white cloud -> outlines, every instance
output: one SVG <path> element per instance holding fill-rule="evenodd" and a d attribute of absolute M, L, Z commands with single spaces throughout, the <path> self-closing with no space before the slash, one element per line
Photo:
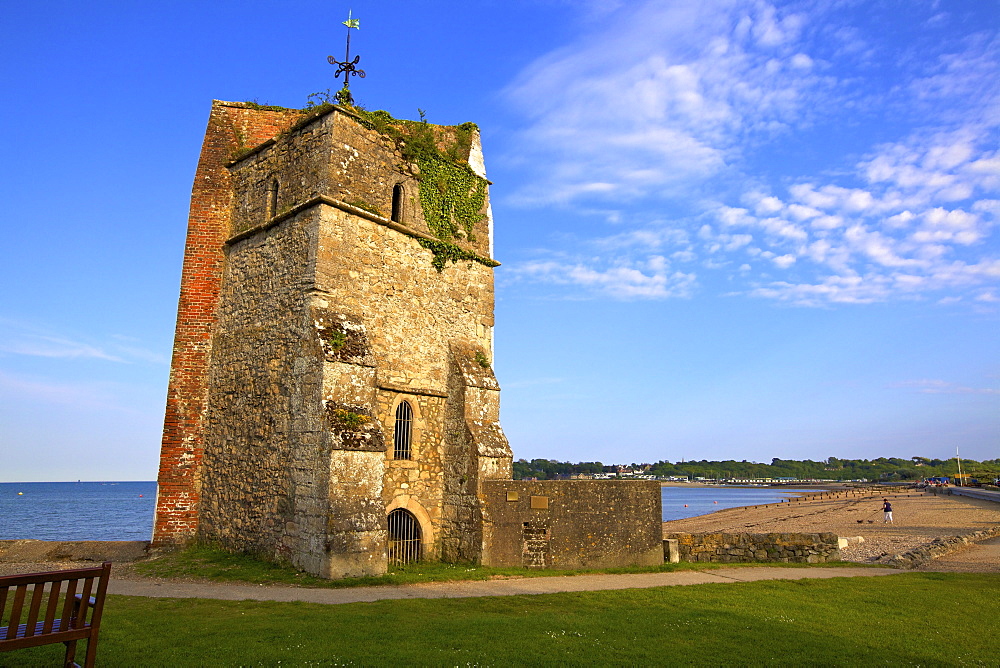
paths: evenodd
<path fill-rule="evenodd" d="M 686 298 L 692 295 L 697 282 L 694 274 L 671 269 L 670 261 L 661 256 L 653 256 L 640 263 L 603 267 L 593 266 L 583 262 L 539 261 L 525 263 L 508 268 L 507 279 L 514 281 L 531 281 L 580 287 L 591 293 L 619 299 L 639 299 Z"/>
<path fill-rule="evenodd" d="M 756 214 L 765 216 L 777 213 L 783 210 L 784 205 L 777 197 L 769 196 L 760 198 L 755 207 Z"/>
<path fill-rule="evenodd" d="M 814 64 L 813 59 L 807 55 L 802 53 L 798 53 L 791 58 L 791 66 L 797 69 L 804 70 L 808 70 L 812 68 Z"/>
<path fill-rule="evenodd" d="M 1000 389 L 996 388 L 975 388 L 961 385 L 951 382 L 938 379 L 920 379 L 916 380 L 901 381 L 890 385 L 893 388 L 911 388 L 920 393 L 929 394 L 977 394 L 1000 395 Z"/>
<path fill-rule="evenodd" d="M 100 360 L 117 363 L 129 363 L 138 360 L 154 364 L 166 364 L 168 361 L 163 355 L 135 345 L 134 339 L 113 334 L 109 340 L 99 345 L 83 342 L 62 336 L 54 335 L 40 328 L 0 317 L 0 353 L 34 357 L 60 359 Z"/>
<path fill-rule="evenodd" d="M 794 203 L 787 207 L 787 211 L 790 216 L 801 222 L 802 221 L 819 217 L 823 214 L 821 211 L 815 208 Z"/>
<path fill-rule="evenodd" d="M 690 248 L 687 230 L 673 228 L 663 224 L 640 229 L 635 229 L 619 234 L 594 240 L 594 245 L 602 249 L 615 250 L 631 248 L 641 248 L 656 252 L 665 247 L 673 247 Z"/>
<path fill-rule="evenodd" d="M 0 343 L 0 351 L 14 354 L 39 357 L 62 358 L 82 358 L 101 359 L 114 362 L 124 362 L 122 358 L 108 353 L 97 347 L 63 338 L 37 335 L 28 335 L 16 340 Z"/>
<path fill-rule="evenodd" d="M 772 262 L 777 266 L 784 269 L 788 268 L 790 266 L 796 262 L 796 257 L 787 253 L 786 255 L 779 256 L 772 259 Z"/>
<path fill-rule="evenodd" d="M 880 276 L 866 277 L 850 275 L 846 276 L 828 276 L 818 283 L 810 284 L 803 283 L 797 284 L 782 282 L 775 282 L 768 285 L 755 288 L 750 291 L 750 295 L 803 306 L 820 306 L 832 303 L 859 304 L 881 301 L 886 297 L 889 291 L 888 281 Z"/>
<path fill-rule="evenodd" d="M 943 41 L 903 59 L 852 23 L 838 3 L 793 4 L 760 0 L 717 0 L 693 4 L 650 0 L 619 5 L 597 29 L 536 61 L 503 94 L 529 120 L 518 141 L 518 161 L 531 176 L 512 198 L 523 204 L 577 206 L 582 200 L 614 201 L 616 223 L 630 229 L 581 243 L 600 254 L 567 261 L 561 253 L 549 253 L 554 259 L 522 264 L 511 274 L 622 298 L 662 298 L 690 294 L 693 276 L 666 265 L 693 262 L 746 284 L 744 294 L 803 305 L 946 297 L 941 291 L 957 291 L 956 300 L 988 307 L 997 279 L 996 227 L 1000 212 L 1000 153 L 992 140 L 1000 123 L 1000 40 L 976 32 Z M 794 159 L 798 137 L 830 118 L 829 132 L 850 132 L 802 148 L 811 155 L 824 152 L 817 166 Z M 642 209 L 657 197 L 682 213 L 671 220 L 641 223 L 654 217 Z M 794 266 L 796 281 L 773 281 L 772 272 Z M 857 137 L 878 136 L 878 144 L 860 145 L 850 129 L 858 125 Z"/>
<path fill-rule="evenodd" d="M 654 0 L 626 5 L 593 31 L 533 63 L 504 93 L 508 101 L 530 118 L 531 125 L 523 131 L 516 160 L 531 170 L 534 156 L 545 154 L 544 168 L 511 199 L 522 204 L 563 203 L 594 196 L 616 199 L 683 193 L 686 184 L 698 183 L 724 170 L 748 133 L 770 135 L 811 111 L 806 99 L 823 81 L 811 73 L 812 59 L 795 45 L 806 19 L 775 8 L 771 3 L 728 0 L 698 3 L 682 3 Z"/>
<path fill-rule="evenodd" d="M 52 404 L 73 406 L 78 408 L 97 409 L 130 410 L 122 407 L 118 396 L 121 392 L 120 388 L 116 391 L 113 384 L 105 382 L 80 382 L 54 381 L 50 379 L 9 373 L 0 370 L 0 397 L 6 402 L 18 400 L 28 400 Z"/>
<path fill-rule="evenodd" d="M 847 187 L 839 184 L 803 181 L 786 186 L 786 199 L 756 188 L 744 197 L 758 216 L 746 210 L 722 205 L 713 216 L 732 230 L 767 230 L 761 254 L 773 253 L 772 260 L 790 255 L 815 263 L 815 281 L 811 284 L 776 283 L 754 287 L 749 294 L 807 305 L 848 301 L 867 302 L 919 295 L 940 290 L 981 286 L 995 281 L 997 249 L 992 243 L 1000 212 L 994 185 L 985 177 L 989 169 L 973 170 L 968 166 L 988 162 L 994 150 L 967 128 L 928 134 L 915 134 L 899 142 L 879 146 L 873 155 L 857 164 L 856 178 L 867 182 L 868 188 Z M 859 276 L 862 284 L 845 284 L 836 277 Z M 955 196 L 965 203 L 959 207 L 951 204 Z M 977 199 L 972 194 L 993 195 Z"/>
<path fill-rule="evenodd" d="M 993 290 L 989 290 L 979 294 L 975 297 L 976 301 L 988 303 L 1000 303 L 1000 298 Z"/>

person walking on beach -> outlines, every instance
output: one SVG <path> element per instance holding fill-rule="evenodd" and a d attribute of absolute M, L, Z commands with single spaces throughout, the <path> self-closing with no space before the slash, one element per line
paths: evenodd
<path fill-rule="evenodd" d="M 883 501 L 884 523 L 893 523 L 892 510 L 892 506 L 888 500 L 884 498 Z"/>

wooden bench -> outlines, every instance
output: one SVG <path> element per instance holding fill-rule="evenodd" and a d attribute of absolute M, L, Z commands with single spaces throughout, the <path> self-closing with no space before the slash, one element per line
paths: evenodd
<path fill-rule="evenodd" d="M 56 571 L 0 577 L 0 625 L 0 652 L 62 642 L 66 645 L 64 667 L 80 667 L 74 662 L 77 640 L 87 640 L 87 649 L 84 667 L 94 667 L 101 618 L 112 562 L 105 562 L 101 567 Z"/>

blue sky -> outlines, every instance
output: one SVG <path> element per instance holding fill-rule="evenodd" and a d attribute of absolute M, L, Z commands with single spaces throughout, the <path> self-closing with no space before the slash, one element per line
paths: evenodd
<path fill-rule="evenodd" d="M 613 462 L 899 456 L 994 458 L 1000 456 L 1000 150 L 1000 2 L 979 1 L 639 1 L 299 2 L 217 0 L 211 3 L 60 2 L 6 3 L 0 9 L 0 121 L 6 133 L 0 183 L 5 251 L 0 276 L 0 480 L 154 479 L 191 183 L 212 98 L 300 107 L 310 93 L 336 87 L 326 55 L 342 56 L 347 10 L 361 20 L 351 44 L 368 76 L 352 84 L 359 103 L 413 119 L 422 108 L 433 123 L 477 122 L 482 130 L 496 229 L 497 330 L 495 366 L 503 388 L 502 420 L 516 457 Z"/>

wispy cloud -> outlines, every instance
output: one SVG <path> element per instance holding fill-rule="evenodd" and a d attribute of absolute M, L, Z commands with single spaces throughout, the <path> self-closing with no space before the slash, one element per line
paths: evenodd
<path fill-rule="evenodd" d="M 117 363 L 128 363 L 139 361 L 160 365 L 167 362 L 165 356 L 137 345 L 134 338 L 117 335 L 100 344 L 90 343 L 52 334 L 37 327 L 11 320 L 0 318 L 0 353 L 44 358 L 100 360 Z"/>
<path fill-rule="evenodd" d="M 66 405 L 81 409 L 132 411 L 123 407 L 109 383 L 101 382 L 80 382 L 62 381 L 17 374 L 11 374 L 0 370 L 0 397 L 6 402 L 18 400 L 26 400 L 48 404 Z"/>
<path fill-rule="evenodd" d="M 518 143 L 518 158 L 531 177 L 512 199 L 525 206 L 594 208 L 595 201 L 617 206 L 614 221 L 627 229 L 583 242 L 574 259 L 566 261 L 567 249 L 508 267 L 515 278 L 578 288 L 616 298 L 689 297 L 698 281 L 692 261 L 703 271 L 724 271 L 743 294 L 803 306 L 929 298 L 992 308 L 1000 277 L 996 232 L 1000 211 L 1000 154 L 994 141 L 1000 122 L 1000 38 L 978 28 L 903 59 L 838 17 L 836 3 L 774 3 L 752 0 L 681 3 L 651 0 L 610 11 L 600 29 L 540 59 L 504 91 L 528 121 Z M 898 130 L 899 136 L 842 156 L 835 143 L 821 144 L 828 154 L 824 171 L 803 170 L 783 144 L 830 118 L 837 129 L 861 122 Z M 921 6 L 929 27 L 950 20 Z M 891 62 L 892 77 L 883 80 L 883 66 Z M 679 214 L 665 222 L 664 207 Z"/>
<path fill-rule="evenodd" d="M 973 394 L 1000 395 L 1000 388 L 975 388 L 937 379 L 921 379 L 917 380 L 902 381 L 889 385 L 893 388 L 900 388 L 911 389 L 920 393 L 927 394 Z"/>
<path fill-rule="evenodd" d="M 618 200 L 664 191 L 673 193 L 725 170 L 744 142 L 774 134 L 812 114 L 811 99 L 826 87 L 828 79 L 816 73 L 813 59 L 798 50 L 796 42 L 805 19 L 794 13 L 780 13 L 768 3 L 721 0 L 717 2 L 683 3 L 659 1 L 631 4 L 607 19 L 600 28 L 533 64 L 505 93 L 508 100 L 532 120 L 519 144 L 526 169 L 541 154 L 547 156 L 535 178 L 513 198 L 522 203 L 557 203 L 590 198 Z"/>
<path fill-rule="evenodd" d="M 982 139 L 973 138 L 967 128 L 931 137 L 915 136 L 904 141 L 882 146 L 858 164 L 857 176 L 864 188 L 803 182 L 790 185 L 781 199 L 773 194 L 746 193 L 742 207 L 720 206 L 716 211 L 717 227 L 729 235 L 735 230 L 753 233 L 758 245 L 747 250 L 752 255 L 756 248 L 790 260 L 808 264 L 811 281 L 774 280 L 752 288 L 749 294 L 807 305 L 835 301 L 867 302 L 912 297 L 944 290 L 975 289 L 995 284 L 1000 278 L 1000 260 L 989 243 L 997 225 L 997 201 L 987 196 L 996 192 L 1000 170 L 995 151 Z"/>
<path fill-rule="evenodd" d="M 23 335 L 22 339 L 0 343 L 0 351 L 20 355 L 57 358 L 83 358 L 100 359 L 115 362 L 124 362 L 125 360 L 118 356 L 112 355 L 101 349 L 87 344 L 62 338 L 38 335 Z"/>
<path fill-rule="evenodd" d="M 676 297 L 690 297 L 696 285 L 696 276 L 672 268 L 669 260 L 662 256 L 651 256 L 640 263 L 632 264 L 621 262 L 611 266 L 595 267 L 593 263 L 554 261 L 542 261 L 522 263 L 511 269 L 504 278 L 509 282 L 524 280 L 579 287 L 588 292 L 620 299 L 656 299 Z"/>

